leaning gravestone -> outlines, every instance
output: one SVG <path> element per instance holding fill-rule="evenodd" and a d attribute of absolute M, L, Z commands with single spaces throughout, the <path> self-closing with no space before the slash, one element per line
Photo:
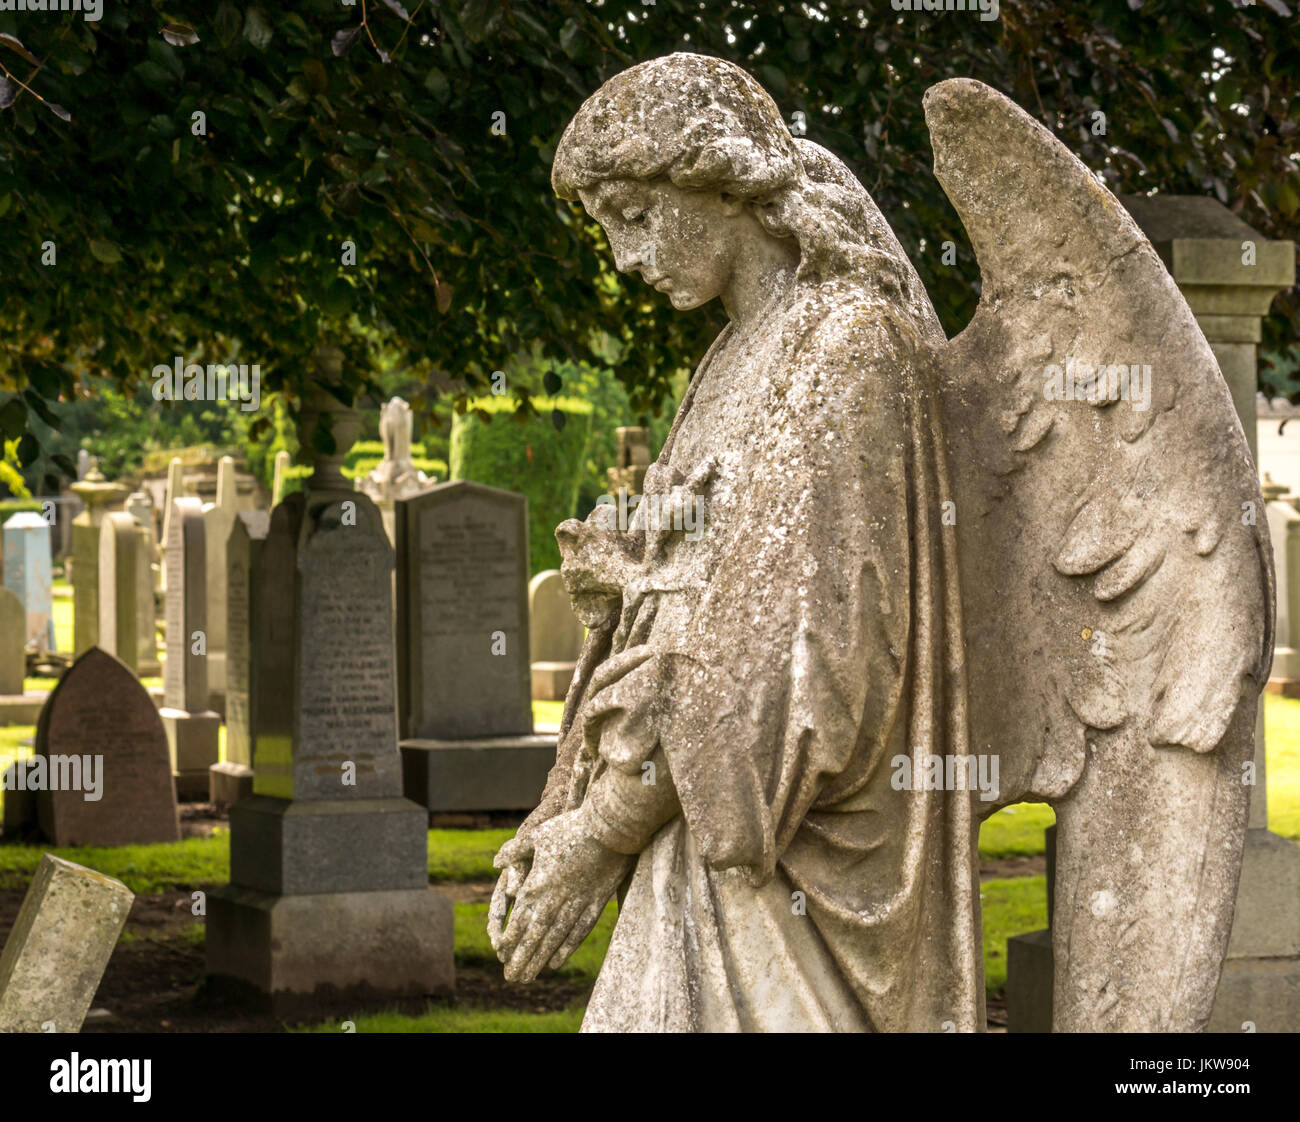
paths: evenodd
<path fill-rule="evenodd" d="M 37 728 L 35 756 L 24 773 L 27 789 L 36 788 L 37 817 L 42 834 L 55 845 L 125 845 L 179 841 L 178 818 L 166 736 L 156 706 L 132 671 L 122 662 L 96 646 L 81 656 L 61 679 L 42 710 Z"/>
<path fill-rule="evenodd" d="M 167 734 L 178 795 L 183 801 L 204 800 L 209 790 L 209 768 L 219 760 L 219 714 L 210 710 L 206 650 L 206 562 L 202 505 L 198 499 L 185 497 L 174 502 L 169 523 L 170 537 L 166 545 L 167 586 L 166 593 L 166 633 L 167 655 L 164 670 L 164 704 L 160 712 Z"/>
<path fill-rule="evenodd" d="M 534 734 L 531 707 L 527 581 L 528 553 L 527 508 L 525 497 L 467 480 L 435 485 L 417 496 L 396 502 L 397 558 L 397 647 L 404 778 L 406 795 L 432 810 L 460 811 L 526 808 L 535 805 L 555 758 L 555 736 Z"/>
<path fill-rule="evenodd" d="M 235 463 L 232 457 L 223 455 L 218 465 L 215 502 L 203 507 L 206 556 L 206 579 L 207 665 L 212 708 L 224 713 L 226 687 L 226 605 L 227 589 L 226 552 L 227 540 L 238 514 L 238 498 Z"/>
<path fill-rule="evenodd" d="M 26 661 L 24 635 L 26 614 L 22 603 L 16 594 L 6 587 L 0 587 L 0 695 L 16 696 L 23 694 Z"/>
<path fill-rule="evenodd" d="M 529 584 L 530 649 L 532 698 L 539 700 L 563 700 L 570 685 L 585 638 L 585 629 L 573 610 L 571 600 L 558 570 L 546 570 L 535 575 Z"/>
<path fill-rule="evenodd" d="M 255 794 L 231 807 L 231 884 L 209 895 L 207 962 L 210 975 L 253 985 L 278 1009 L 357 993 L 424 994 L 449 986 L 453 980 L 451 914 L 447 902 L 428 888 L 426 813 L 403 796 L 397 736 L 391 593 L 393 557 L 376 505 L 344 480 L 339 469 L 359 426 L 323 390 L 303 412 L 303 448 L 322 409 L 334 411 L 335 456 L 319 455 L 307 491 L 290 495 L 274 509 L 251 586 L 257 589 L 251 638 L 259 660 L 252 685 L 268 684 L 251 709 Z"/>
<path fill-rule="evenodd" d="M 268 681 L 261 672 L 258 646 L 251 642 L 258 617 L 258 590 L 253 578 L 260 564 L 262 546 L 268 533 L 270 517 L 265 511 L 240 512 L 233 525 L 227 544 L 227 652 L 226 743 L 225 760 L 210 769 L 210 802 L 230 805 L 253 791 L 251 736 L 258 691 L 279 688 L 278 683 Z"/>
<path fill-rule="evenodd" d="M 103 517 L 126 497 L 129 489 L 119 484 L 107 482 L 96 468 L 89 472 L 85 479 L 73 484 L 71 488 L 85 504 L 85 508 L 73 521 L 73 537 L 72 577 L 74 606 L 74 653 L 80 655 L 98 642 L 99 609 L 98 605 L 100 530 Z"/>
<path fill-rule="evenodd" d="M 139 614 L 138 609 L 140 558 L 140 537 L 136 520 L 125 511 L 106 514 L 101 524 L 98 574 L 99 638 L 98 647 L 119 659 L 134 671 L 139 674 Z"/>
<path fill-rule="evenodd" d="M 135 895 L 122 883 L 90 869 L 47 853 L 42 858 L 0 956 L 0 1032 L 79 1032 L 126 921 Z"/>
<path fill-rule="evenodd" d="M 3 525 L 4 586 L 14 592 L 23 603 L 26 614 L 24 633 L 25 640 L 49 651 L 56 649 L 52 602 L 51 527 L 41 515 L 31 511 L 14 513 Z"/>

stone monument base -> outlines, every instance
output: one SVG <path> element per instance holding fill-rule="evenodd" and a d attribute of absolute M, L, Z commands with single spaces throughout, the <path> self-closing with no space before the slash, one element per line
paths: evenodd
<path fill-rule="evenodd" d="M 252 797 L 254 771 L 248 766 L 231 762 L 222 762 L 209 766 L 209 792 L 208 801 L 218 806 L 232 806 L 241 799 Z"/>
<path fill-rule="evenodd" d="M 206 971 L 215 982 L 234 980 L 262 995 L 276 1013 L 333 1004 L 346 1013 L 359 999 L 419 996 L 447 992 L 454 987 L 452 905 L 430 888 L 278 896 L 227 884 L 209 893 L 206 932 Z"/>
<path fill-rule="evenodd" d="M 219 727 L 222 719 L 213 711 L 191 713 L 184 710 L 164 707 L 159 710 L 167 736 L 178 802 L 206 801 L 209 794 L 209 768 L 219 760 Z"/>
<path fill-rule="evenodd" d="M 427 816 L 421 807 L 403 797 L 326 800 L 291 800 L 255 795 L 232 806 L 230 814 L 231 837 L 230 854 L 231 884 L 273 894 L 376 892 L 427 887 Z"/>
<path fill-rule="evenodd" d="M 534 700 L 564 700 L 576 669 L 576 662 L 550 662 L 540 661 L 531 663 L 531 695 Z"/>
<path fill-rule="evenodd" d="M 549 734 L 458 740 L 413 739 L 401 741 L 404 796 L 431 812 L 470 811 L 532 810 L 539 803 L 548 775 L 556 760 L 557 736 Z"/>

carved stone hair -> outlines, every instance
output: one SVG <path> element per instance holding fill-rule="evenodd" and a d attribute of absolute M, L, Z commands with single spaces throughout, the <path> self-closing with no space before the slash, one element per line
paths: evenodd
<path fill-rule="evenodd" d="M 579 192 L 609 179 L 668 180 L 680 188 L 723 192 L 748 200 L 762 226 L 773 236 L 794 239 L 800 248 L 799 280 L 815 284 L 843 277 L 884 290 L 913 304 L 924 292 L 914 270 L 868 193 L 841 160 L 815 143 L 791 135 L 773 99 L 747 72 L 725 60 L 683 52 L 644 62 L 617 74 L 586 100 L 564 132 L 555 155 L 551 181 L 557 196 L 575 202 Z"/>

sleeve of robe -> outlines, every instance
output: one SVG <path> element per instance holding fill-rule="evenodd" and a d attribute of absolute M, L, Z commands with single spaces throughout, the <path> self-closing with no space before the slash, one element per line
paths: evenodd
<path fill-rule="evenodd" d="M 845 797 L 866 783 L 899 716 L 907 672 L 913 574 L 915 353 L 885 315 L 831 313 L 773 366 L 766 427 L 757 437 L 758 465 L 738 491 L 742 505 L 727 522 L 726 540 L 706 537 L 696 547 L 716 550 L 717 563 L 687 625 L 678 633 L 655 637 L 653 653 L 593 698 L 589 729 L 607 765 L 632 773 L 661 743 L 685 818 L 705 861 L 716 869 L 739 867 L 753 883 L 764 883 L 810 809 Z"/>

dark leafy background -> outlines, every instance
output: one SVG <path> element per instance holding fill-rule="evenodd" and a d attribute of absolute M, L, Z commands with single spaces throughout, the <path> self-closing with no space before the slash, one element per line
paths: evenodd
<path fill-rule="evenodd" d="M 633 62 L 681 48 L 729 57 L 754 71 L 787 114 L 805 113 L 808 135 L 848 160 L 878 201 L 918 265 L 949 332 L 958 330 L 975 308 L 977 271 L 958 221 L 934 179 L 920 96 L 947 76 L 971 75 L 1009 93 L 1120 191 L 1214 194 L 1267 237 L 1294 239 L 1300 196 L 1297 168 L 1297 20 L 1284 2 L 1004 2 L 996 22 L 968 13 L 895 13 L 889 2 L 809 4 L 619 0 L 468 0 L 464 3 L 314 0 L 280 4 L 107 1 L 99 24 L 75 14 L 0 13 L 0 117 L 0 393 L 0 431 L 17 438 L 24 467 L 41 459 L 30 416 L 50 422 L 49 402 L 86 392 L 80 375 L 112 376 L 127 392 L 170 359 L 260 362 L 266 390 L 301 391 L 316 344 L 334 342 L 348 355 L 340 398 L 373 394 L 381 349 L 414 368 L 428 387 L 423 409 L 439 394 L 474 392 L 508 357 L 535 342 L 556 358 L 591 359 L 591 346 L 619 341 L 618 370 L 640 407 L 660 399 L 670 374 L 696 360 L 721 321 L 717 307 L 682 315 L 639 283 L 612 274 L 597 230 L 548 188 L 553 147 L 572 112 L 605 78 Z M 1293 290 L 1266 323 L 1265 350 L 1291 344 L 1300 310 Z M 355 241 L 358 266 L 341 265 L 343 241 Z M 957 243 L 957 264 L 941 265 L 942 241 Z M 46 239 L 57 243 L 57 265 L 39 262 Z M 207 136 L 191 134 L 193 112 L 207 114 Z M 1108 119 L 1104 137 L 1091 131 L 1096 109 Z M 505 136 L 491 134 L 495 112 L 505 113 Z"/>

